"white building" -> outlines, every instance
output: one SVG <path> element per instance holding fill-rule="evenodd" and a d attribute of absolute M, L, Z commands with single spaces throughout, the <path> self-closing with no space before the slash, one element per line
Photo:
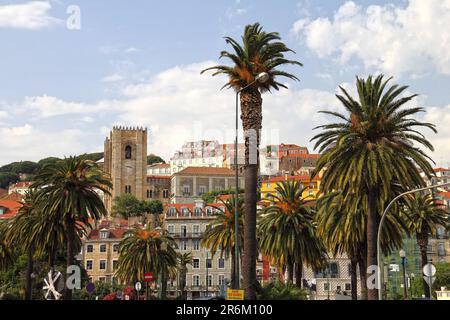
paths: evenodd
<path fill-rule="evenodd" d="M 28 191 L 33 182 L 18 182 L 9 186 L 8 191 L 8 195 L 12 194 L 17 193 L 15 194 L 25 195 Z"/>

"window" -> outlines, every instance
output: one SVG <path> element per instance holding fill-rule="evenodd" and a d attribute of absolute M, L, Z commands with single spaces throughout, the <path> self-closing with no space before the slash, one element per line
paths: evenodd
<path fill-rule="evenodd" d="M 220 286 L 225 285 L 225 276 L 223 275 L 219 275 L 218 278 L 218 285 Z"/>
<path fill-rule="evenodd" d="M 174 232 L 174 225 L 168 225 L 167 229 L 169 234 L 173 234 Z"/>
<path fill-rule="evenodd" d="M 170 217 L 175 217 L 176 215 L 176 209 L 174 208 L 169 208 L 167 216 Z"/>
<path fill-rule="evenodd" d="M 119 244 L 114 244 L 113 247 L 113 252 L 118 252 L 119 250 Z"/>
<path fill-rule="evenodd" d="M 187 235 L 187 227 L 186 225 L 182 225 L 181 228 L 181 233 L 183 237 L 186 237 Z"/>
<path fill-rule="evenodd" d="M 207 260 L 206 258 L 206 268 L 212 268 L 212 261 L 209 257 Z"/>
<path fill-rule="evenodd" d="M 218 268 L 220 269 L 224 269 L 225 267 L 225 260 L 222 258 L 221 257 L 218 261 Z"/>
<path fill-rule="evenodd" d="M 100 260 L 100 270 L 106 270 L 106 260 Z"/>
<path fill-rule="evenodd" d="M 113 260 L 113 269 L 115 272 L 116 268 L 117 270 L 118 260 Z"/>
<path fill-rule="evenodd" d="M 200 240 L 198 239 L 194 239 L 193 242 L 193 250 L 197 250 L 196 251 L 200 250 Z"/>
<path fill-rule="evenodd" d="M 351 276 L 352 270 L 352 266 L 350 262 L 348 265 L 348 275 Z"/>
<path fill-rule="evenodd" d="M 153 190 L 147 190 L 147 198 L 153 198 Z"/>
<path fill-rule="evenodd" d="M 324 270 L 315 273 L 315 278 L 339 278 L 339 275 L 338 264 L 334 262 L 333 262 L 329 264 L 328 265 Z"/>
<path fill-rule="evenodd" d="M 128 145 L 125 148 L 125 159 L 131 159 L 132 157 L 132 147 Z"/>
<path fill-rule="evenodd" d="M 93 252 L 93 245 L 87 245 L 86 248 L 86 252 L 91 253 Z"/>
<path fill-rule="evenodd" d="M 105 244 L 101 244 L 100 247 L 100 251 L 101 253 L 105 253 L 107 250 L 106 249 L 106 245 Z"/>
<path fill-rule="evenodd" d="M 188 217 L 189 215 L 189 209 L 187 208 L 182 208 L 182 216 L 184 217 Z"/>
<path fill-rule="evenodd" d="M 86 270 L 93 270 L 93 261 L 91 260 L 87 260 L 86 263 Z"/>
<path fill-rule="evenodd" d="M 163 198 L 169 198 L 169 190 L 165 189 L 163 191 Z"/>
<path fill-rule="evenodd" d="M 198 235 L 200 232 L 200 226 L 198 225 L 193 225 L 193 234 Z"/>
<path fill-rule="evenodd" d="M 190 186 L 188 185 L 184 185 L 183 188 L 183 195 L 190 195 Z"/>
<path fill-rule="evenodd" d="M 187 247 L 187 242 L 188 241 L 185 240 L 181 241 L 180 246 L 180 248 L 182 251 L 186 251 L 188 246 Z"/>
<path fill-rule="evenodd" d="M 200 260 L 198 258 L 194 258 L 196 259 L 193 259 L 193 264 L 192 262 L 193 269 L 199 269 L 200 267 Z"/>
<path fill-rule="evenodd" d="M 207 217 L 208 216 L 212 216 L 213 212 L 212 208 L 211 207 L 207 207 L 206 210 Z"/>
<path fill-rule="evenodd" d="M 211 287 L 213 282 L 213 277 L 212 275 L 208 275 L 207 282 L 208 287 Z"/>
<path fill-rule="evenodd" d="M 351 283 L 346 283 L 345 286 L 345 291 L 351 291 Z"/>
<path fill-rule="evenodd" d="M 324 283 L 324 290 L 327 291 L 331 290 L 331 287 L 329 283 Z"/>
<path fill-rule="evenodd" d="M 130 185 L 126 185 L 125 188 L 125 193 L 130 194 L 131 194 L 131 186 Z"/>
<path fill-rule="evenodd" d="M 99 282 L 106 282 L 106 278 L 104 277 L 100 277 L 98 278 Z"/>
<path fill-rule="evenodd" d="M 199 187 L 199 194 L 200 196 L 206 193 L 206 186 L 203 186 L 203 185 Z"/>
<path fill-rule="evenodd" d="M 194 216 L 197 216 L 198 217 L 202 215 L 202 209 L 198 207 L 197 206 L 194 210 Z"/>
<path fill-rule="evenodd" d="M 100 234 L 100 238 L 102 239 L 106 239 L 108 238 L 109 232 L 107 231 L 101 231 Z"/>
<path fill-rule="evenodd" d="M 200 276 L 198 275 L 193 275 L 192 286 L 197 287 L 200 285 Z"/>

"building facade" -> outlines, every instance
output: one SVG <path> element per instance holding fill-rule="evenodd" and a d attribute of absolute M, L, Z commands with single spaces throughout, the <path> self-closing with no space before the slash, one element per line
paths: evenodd
<path fill-rule="evenodd" d="M 278 184 L 284 181 L 298 181 L 305 189 L 302 195 L 304 199 L 311 200 L 315 200 L 319 191 L 320 185 L 320 181 L 319 177 L 311 179 L 309 175 L 301 175 L 291 176 L 285 175 L 271 178 L 261 181 L 261 198 L 264 202 L 264 200 L 268 199 L 269 194 L 276 195 L 277 193 L 276 188 Z"/>
<path fill-rule="evenodd" d="M 192 264 L 187 266 L 186 290 L 189 299 L 193 299 L 210 295 L 217 295 L 224 290 L 225 286 L 230 279 L 231 269 L 231 260 L 220 256 L 219 252 L 212 256 L 208 249 L 203 247 L 201 243 L 205 231 L 209 223 L 214 220 L 214 215 L 218 210 L 225 211 L 225 206 L 222 204 L 205 204 L 202 200 L 190 203 L 174 204 L 170 204 L 165 212 L 164 227 L 175 240 L 178 246 L 178 250 L 181 254 L 191 252 L 193 260 Z M 169 283 L 168 290 L 170 294 L 175 295 L 178 289 L 176 280 Z"/>
<path fill-rule="evenodd" d="M 25 196 L 33 182 L 29 181 L 21 181 L 23 182 L 18 182 L 10 185 L 8 188 L 8 194 L 10 195 L 15 193 Z"/>
<path fill-rule="evenodd" d="M 202 167 L 189 167 L 179 172 L 174 174 L 171 179 L 171 192 L 172 196 L 171 201 L 173 203 L 192 203 L 197 200 L 200 200 L 203 194 L 213 191 L 217 191 L 235 188 L 235 171 L 228 168 Z M 239 180 L 240 189 L 244 187 L 244 180 L 240 175 Z"/>
<path fill-rule="evenodd" d="M 112 204 L 113 199 L 125 193 L 134 195 L 138 200 L 142 200 L 146 198 L 147 188 L 147 129 L 141 128 L 114 127 L 104 144 L 104 171 L 110 175 L 113 186 L 110 197 L 105 195 L 105 205 L 109 212 L 111 212 Z"/>

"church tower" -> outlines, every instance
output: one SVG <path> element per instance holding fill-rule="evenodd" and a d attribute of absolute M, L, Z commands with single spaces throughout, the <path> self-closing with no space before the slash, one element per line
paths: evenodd
<path fill-rule="evenodd" d="M 139 200 L 145 199 L 147 166 L 147 128 L 119 127 L 114 127 L 110 134 L 109 138 L 106 138 L 104 145 L 104 171 L 110 175 L 113 187 L 111 191 L 112 196 L 105 196 L 105 206 L 110 214 L 114 198 L 123 194 L 128 193 L 133 195 Z"/>

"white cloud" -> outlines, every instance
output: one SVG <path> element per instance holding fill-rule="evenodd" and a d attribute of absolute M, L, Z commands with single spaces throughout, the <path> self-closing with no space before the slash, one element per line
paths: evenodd
<path fill-rule="evenodd" d="M 408 0 L 406 6 L 384 5 L 370 5 L 366 9 L 352 1 L 348 1 L 339 8 L 332 18 L 301 19 L 293 24 L 292 31 L 301 36 L 307 46 L 322 58 L 329 57 L 336 58 L 341 64 L 347 64 L 351 59 L 356 58 L 362 61 L 366 68 L 378 70 L 395 75 L 410 73 L 414 78 L 433 71 L 450 76 L 450 0 Z"/>
<path fill-rule="evenodd" d="M 21 4 L 16 4 L 0 5 L 0 28 L 36 29 L 39 29 L 52 26 L 59 23 L 60 20 L 49 15 L 49 12 L 51 8 L 50 2 L 46 1 L 33 1 Z"/>
<path fill-rule="evenodd" d="M 110 75 L 109 75 L 102 78 L 102 82 L 115 82 L 120 81 L 124 79 L 122 76 L 117 73 L 115 73 Z"/>
<path fill-rule="evenodd" d="M 134 47 L 130 47 L 126 49 L 125 52 L 126 53 L 135 53 L 139 51 L 140 50 Z"/>

